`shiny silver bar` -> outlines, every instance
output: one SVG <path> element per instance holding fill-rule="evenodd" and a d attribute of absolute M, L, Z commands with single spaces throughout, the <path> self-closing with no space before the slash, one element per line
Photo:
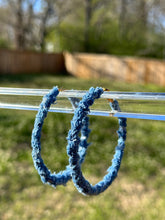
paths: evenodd
<path fill-rule="evenodd" d="M 108 99 L 128 100 L 156 100 L 165 101 L 165 93 L 160 93 L 142 92 L 122 92 L 106 91 L 102 94 L 101 98 Z M 16 88 L 0 87 L 0 95 L 10 95 L 37 96 L 43 96 L 47 94 L 50 90 L 48 89 L 39 89 L 21 88 Z M 85 94 L 88 91 L 80 90 L 64 90 L 59 93 L 59 97 L 73 97 L 82 98 Z"/>
<path fill-rule="evenodd" d="M 51 90 L 47 89 L 40 89 L 20 88 L 16 88 L 0 87 L 0 109 L 6 109 L 27 110 L 37 111 L 39 106 L 28 104 L 30 103 L 26 104 L 22 103 L 22 99 L 19 104 L 19 97 L 28 96 L 34 96 L 38 97 L 39 96 L 43 96 L 49 92 Z M 161 102 L 165 101 L 165 93 L 154 93 L 132 92 L 118 92 L 106 91 L 101 95 L 101 99 L 107 99 L 128 100 L 136 102 L 138 100 L 146 102 L 150 100 L 150 101 Z M 89 114 L 90 115 L 101 116 L 110 117 L 108 116 L 116 117 L 133 118 L 137 119 L 141 119 L 156 120 L 165 121 L 165 113 L 161 114 L 157 114 L 157 112 L 150 114 L 147 113 L 142 111 L 143 112 L 122 112 L 112 111 L 111 111 L 110 107 L 109 110 L 104 110 L 92 109 Z M 65 90 L 60 92 L 58 96 L 60 98 L 65 98 L 74 97 L 81 98 L 85 95 L 86 91 L 82 90 Z M 54 105 L 50 108 L 49 112 L 68 113 L 72 114 L 74 113 L 74 109 L 70 108 L 67 106 L 60 107 L 56 107 L 56 105 Z M 7 96 L 16 96 L 17 98 L 17 103 L 9 103 L 6 99 Z"/>

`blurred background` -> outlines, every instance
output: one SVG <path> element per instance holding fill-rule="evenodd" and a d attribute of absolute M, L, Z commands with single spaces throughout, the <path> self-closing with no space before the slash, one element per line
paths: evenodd
<path fill-rule="evenodd" d="M 83 0 L 85 1 L 77 0 L 18 0 L 0 0 L 0 47 L 3 48 L 27 49 L 40 51 L 57 52 L 66 51 L 81 52 L 104 53 L 120 55 L 131 55 L 160 58 L 165 59 L 165 4 L 163 0 L 140 0 L 136 1 L 132 0 L 101 0 Z"/>
<path fill-rule="evenodd" d="M 165 1 L 161 0 L 64 0 L 0 0 L 0 87 L 30 88 L 51 88 L 57 84 L 59 88 L 87 90 L 92 86 L 101 86 L 114 91 L 149 92 L 165 92 Z M 165 188 L 164 184 L 165 174 L 165 155 L 164 122 L 132 119 L 128 119 L 128 132 L 125 151 L 118 177 L 106 191 L 97 197 L 85 197 L 77 192 L 71 181 L 65 186 L 60 186 L 55 189 L 47 185 L 42 184 L 32 162 L 30 139 L 36 112 L 0 109 L 0 219 L 4 220 L 59 219 L 87 219 L 91 220 L 116 219 L 138 220 L 165 219 Z M 89 138 L 90 146 L 82 169 L 85 176 L 93 185 L 102 179 L 111 162 L 117 141 L 117 135 L 118 123 L 116 118 L 109 118 L 90 116 L 90 123 L 91 133 Z M 66 152 L 66 139 L 72 115 L 56 113 L 49 113 L 43 127 L 41 140 L 42 146 L 42 155 L 45 163 L 53 171 L 57 172 L 65 168 L 68 163 Z M 151 111 L 164 113 L 164 102 L 157 103 L 152 102 L 146 107 L 146 111 Z M 143 111 L 138 103 L 125 102 L 124 104 L 120 103 L 122 109 L 131 109 L 131 111 Z M 22 97 L 21 103 L 26 102 L 26 97 Z M 4 98 L 0 96 L 1 103 Z"/>

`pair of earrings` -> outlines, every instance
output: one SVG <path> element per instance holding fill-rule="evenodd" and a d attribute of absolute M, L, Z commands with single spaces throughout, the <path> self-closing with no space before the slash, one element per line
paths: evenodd
<path fill-rule="evenodd" d="M 84 96 L 81 101 L 74 98 L 70 98 L 70 100 L 74 108 L 75 108 L 74 115 L 71 121 L 71 128 L 69 131 L 67 139 L 68 141 L 67 149 L 67 153 L 69 157 L 69 164 L 64 171 L 57 173 L 52 173 L 46 166 L 41 156 L 41 132 L 44 120 L 47 116 L 48 111 L 51 105 L 55 102 L 58 95 L 59 91 L 58 87 L 54 87 L 48 94 L 44 96 L 35 119 L 31 142 L 32 148 L 32 156 L 35 168 L 36 168 L 40 176 L 43 183 L 46 183 L 54 187 L 58 185 L 65 185 L 68 181 L 72 179 L 74 184 L 80 193 L 87 195 L 97 195 L 106 190 L 111 184 L 116 177 L 120 166 L 125 146 L 126 134 L 126 118 L 118 118 L 119 125 L 118 134 L 118 143 L 115 149 L 115 153 L 112 161 L 112 165 L 108 168 L 107 173 L 102 180 L 95 185 L 91 185 L 84 177 L 81 170 L 81 165 L 84 160 L 88 146 L 87 140 L 90 130 L 88 129 L 89 121 L 88 114 L 90 110 L 89 107 L 94 103 L 95 99 L 99 99 L 103 93 L 104 89 L 100 87 L 94 88 L 90 88 L 88 92 Z M 120 111 L 118 101 L 114 100 L 110 102 L 110 106 L 112 110 Z M 81 137 L 78 136 L 81 131 Z"/>

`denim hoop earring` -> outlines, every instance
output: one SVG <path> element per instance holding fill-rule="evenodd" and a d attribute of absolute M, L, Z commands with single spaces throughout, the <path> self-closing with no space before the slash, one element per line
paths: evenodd
<path fill-rule="evenodd" d="M 32 156 L 34 164 L 34 165 L 40 176 L 43 183 L 46 183 L 54 187 L 58 185 L 65 185 L 72 178 L 71 175 L 71 171 L 69 166 L 66 166 L 66 170 L 63 171 L 56 174 L 57 173 L 51 173 L 51 171 L 45 165 L 41 156 L 41 132 L 44 121 L 44 120 L 47 116 L 48 111 L 52 103 L 53 104 L 56 100 L 56 98 L 59 93 L 59 91 L 58 87 L 54 87 L 48 94 L 44 96 L 35 119 L 34 126 L 32 133 L 31 143 L 32 149 Z M 79 164 L 81 167 L 81 164 L 84 160 L 86 153 L 86 148 L 87 150 L 89 144 L 87 142 L 90 130 L 88 128 L 89 123 L 89 119 L 88 117 L 84 117 L 82 123 L 81 135 L 81 139 L 79 145 L 79 149 L 80 149 L 78 153 L 80 158 Z M 78 106 L 79 100 L 80 99 L 70 98 L 69 99 L 73 107 L 75 108 Z"/>
<path fill-rule="evenodd" d="M 93 186 L 85 179 L 82 173 L 80 163 L 79 165 L 80 158 L 78 153 L 80 140 L 79 135 L 79 133 L 82 127 L 82 123 L 84 116 L 85 118 L 90 110 L 89 107 L 90 106 L 94 103 L 94 100 L 100 98 L 101 94 L 104 92 L 103 88 L 97 87 L 96 89 L 92 88 L 90 88 L 89 92 L 87 92 L 83 98 L 79 103 L 78 107 L 75 111 L 73 118 L 71 122 L 71 128 L 68 134 L 68 140 L 67 153 L 69 157 L 69 162 L 72 175 L 72 179 L 75 185 L 79 192 L 85 195 L 97 195 L 106 190 L 110 185 L 116 177 L 120 166 L 125 146 L 126 134 L 126 118 L 118 118 L 119 126 L 119 130 L 117 131 L 118 135 L 118 144 L 116 147 L 114 156 L 112 161 L 112 165 L 108 168 L 108 172 L 104 177 L 102 181 Z M 120 111 L 120 109 L 117 101 L 115 100 L 109 103 L 112 110 Z"/>

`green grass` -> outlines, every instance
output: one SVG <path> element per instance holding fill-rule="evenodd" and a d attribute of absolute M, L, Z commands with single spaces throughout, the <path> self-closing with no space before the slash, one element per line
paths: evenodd
<path fill-rule="evenodd" d="M 5 110 L 0 109 L 0 220 L 27 219 L 31 220 L 41 219 L 45 220 L 64 219 L 73 220 L 82 219 L 97 220 L 113 219 L 117 220 L 124 219 L 136 220 L 143 219 L 147 220 L 154 219 L 165 219 L 164 207 L 165 205 L 165 153 L 164 122 L 137 120 L 128 119 L 128 132 L 125 152 L 118 178 L 114 182 L 111 187 L 102 194 L 96 197 L 85 197 L 78 193 L 72 182 L 68 183 L 66 187 L 60 186 L 55 189 L 41 183 L 40 179 L 33 165 L 31 154 L 30 138 L 36 112 Z M 92 131 L 89 140 L 92 144 L 89 149 L 83 167 L 83 171 L 86 177 L 94 184 L 102 178 L 111 161 L 117 140 L 117 136 L 116 131 L 118 127 L 116 118 L 90 117 L 90 127 Z M 14 76 L 0 76 L 0 86 L 21 87 L 30 88 L 52 88 L 52 86 L 57 85 L 62 88 L 71 89 L 87 89 L 91 86 L 103 86 L 111 90 L 130 91 L 141 91 L 164 92 L 165 88 L 152 85 L 134 85 L 105 80 L 82 80 L 67 76 L 63 77 L 59 76 L 43 75 L 18 75 Z M 42 155 L 47 166 L 52 170 L 58 171 L 65 168 L 67 164 L 66 145 L 66 138 L 72 115 L 50 113 L 45 121 L 42 134 Z"/>

